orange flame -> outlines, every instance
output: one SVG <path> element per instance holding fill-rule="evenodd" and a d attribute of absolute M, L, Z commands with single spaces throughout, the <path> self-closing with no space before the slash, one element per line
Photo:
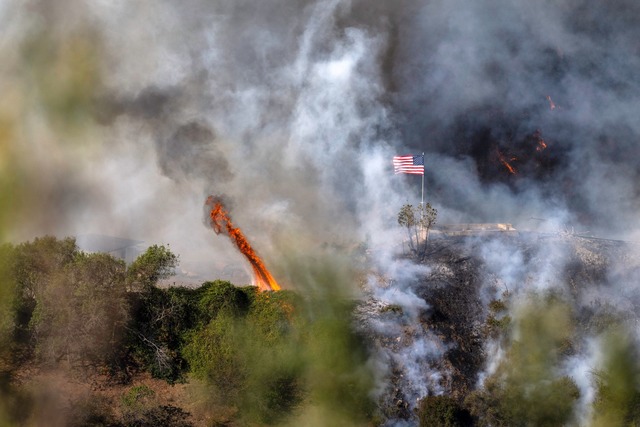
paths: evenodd
<path fill-rule="evenodd" d="M 498 157 L 499 161 L 503 164 L 510 174 L 517 174 L 517 170 L 508 162 L 518 160 L 516 157 L 511 157 L 508 161 L 505 157 L 498 149 Z"/>
<path fill-rule="evenodd" d="M 210 223 L 216 234 L 225 232 L 230 238 L 243 255 L 247 258 L 254 272 L 255 280 L 256 284 L 261 291 L 272 290 L 280 290 L 281 288 L 266 267 L 261 259 L 253 249 L 239 228 L 234 227 L 221 201 L 209 195 L 205 204 L 211 207 L 210 214 Z"/>
<path fill-rule="evenodd" d="M 540 152 L 547 148 L 547 145 L 544 140 L 540 138 L 537 143 L 536 151 Z"/>
<path fill-rule="evenodd" d="M 537 152 L 541 152 L 547 148 L 548 146 L 544 139 L 543 138 L 539 129 L 538 129 L 533 133 L 533 138 L 535 138 L 536 146 L 536 150 Z"/>
<path fill-rule="evenodd" d="M 556 107 L 555 103 L 553 101 L 549 95 L 546 96 L 546 97 L 548 101 L 550 106 L 550 110 L 554 110 Z"/>

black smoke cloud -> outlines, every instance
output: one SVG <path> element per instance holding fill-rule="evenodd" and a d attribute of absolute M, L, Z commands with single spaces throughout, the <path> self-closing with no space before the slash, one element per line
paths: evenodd
<path fill-rule="evenodd" d="M 210 185 L 223 184 L 233 177 L 225 157 L 216 145 L 216 135 L 214 130 L 204 122 L 181 117 L 180 112 L 188 95 L 175 88 L 162 89 L 157 87 L 148 87 L 136 96 L 130 99 L 123 97 L 104 96 L 96 101 L 94 111 L 95 119 L 103 125 L 110 126 L 118 117 L 128 116 L 145 128 L 152 135 L 159 168 L 164 175 L 180 182 L 192 180 L 206 180 Z"/>
<path fill-rule="evenodd" d="M 517 2 L 483 1 L 465 5 L 448 2 L 423 4 L 418 13 L 407 17 L 403 32 L 408 36 L 398 38 L 392 77 L 397 90 L 393 105 L 401 117 L 398 127 L 407 146 L 463 161 L 468 158 L 473 162 L 463 166 L 473 168 L 484 188 L 509 185 L 508 198 L 517 197 L 533 188 L 543 198 L 568 209 L 576 223 L 599 232 L 624 233 L 635 227 L 632 212 L 638 208 L 638 192 L 624 183 L 637 181 L 638 127 L 632 113 L 638 106 L 640 92 L 634 75 L 638 67 L 638 26 L 633 24 L 639 5 L 628 1 L 608 3 L 582 1 L 529 3 Z M 519 173 L 513 177 L 496 159 L 496 150 L 515 160 L 511 163 Z M 456 204 L 457 193 L 441 185 L 439 197 L 444 204 Z M 428 162 L 429 181 L 435 184 L 442 171 L 437 162 Z M 541 137 L 549 147 L 543 151 L 536 151 L 536 141 Z"/>

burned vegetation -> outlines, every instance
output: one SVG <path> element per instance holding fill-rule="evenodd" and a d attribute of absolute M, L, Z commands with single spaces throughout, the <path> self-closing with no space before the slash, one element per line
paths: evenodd
<path fill-rule="evenodd" d="M 430 240 L 425 256 L 404 255 L 398 262 L 404 262 L 404 269 L 412 268 L 412 274 L 395 278 L 383 277 L 365 287 L 367 297 L 356 311 L 357 322 L 366 333 L 378 360 L 387 366 L 385 388 L 379 394 L 379 406 L 388 425 L 407 423 L 427 426 L 476 425 L 508 426 L 517 425 L 561 425 L 572 422 L 588 425 L 600 425 L 601 419 L 636 420 L 634 399 L 640 395 L 637 386 L 630 386 L 624 398 L 613 396 L 611 390 L 615 385 L 602 378 L 612 378 L 608 358 L 627 358 L 636 353 L 637 343 L 630 332 L 637 321 L 638 300 L 633 297 L 640 264 L 637 245 L 625 242 L 591 238 L 563 233 L 518 233 L 514 231 L 450 236 L 441 235 Z M 625 368 L 636 382 L 638 369 L 635 362 Z M 605 343 L 609 340 L 619 343 L 617 350 L 610 350 Z"/>

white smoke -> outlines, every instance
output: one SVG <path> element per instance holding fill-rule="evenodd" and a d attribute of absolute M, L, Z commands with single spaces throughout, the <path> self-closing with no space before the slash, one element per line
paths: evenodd
<path fill-rule="evenodd" d="M 575 408 L 576 419 L 580 425 L 588 425 L 593 412 L 592 406 L 596 392 L 594 381 L 594 373 L 600 362 L 602 348 L 601 350 L 602 343 L 595 339 L 590 339 L 584 344 L 585 352 L 569 358 L 564 362 L 564 369 L 566 373 L 576 384 L 580 392 L 580 396 Z"/>

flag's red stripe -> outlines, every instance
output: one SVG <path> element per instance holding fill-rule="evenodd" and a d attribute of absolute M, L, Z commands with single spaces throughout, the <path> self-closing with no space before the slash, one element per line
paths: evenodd
<path fill-rule="evenodd" d="M 394 173 L 398 174 L 402 173 L 409 174 L 424 175 L 424 165 L 414 165 L 414 160 L 416 156 L 412 155 L 406 155 L 404 156 L 393 156 Z"/>

